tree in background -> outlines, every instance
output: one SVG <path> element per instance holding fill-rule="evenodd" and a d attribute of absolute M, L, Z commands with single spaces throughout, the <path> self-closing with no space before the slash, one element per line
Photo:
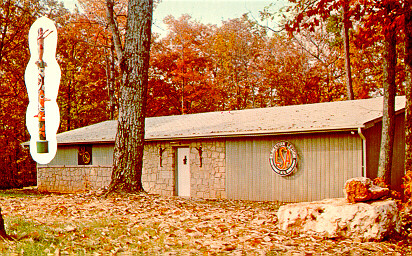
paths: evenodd
<path fill-rule="evenodd" d="M 164 37 L 155 36 L 151 38 L 152 50 L 147 85 L 137 82 L 136 86 L 147 86 L 148 93 L 145 107 L 147 116 L 169 115 L 307 103 L 349 99 L 347 85 L 345 62 L 344 28 L 344 12 L 352 25 L 349 30 L 353 94 L 357 98 L 367 98 L 381 93 L 385 82 L 383 59 L 386 51 L 383 35 L 384 23 L 381 14 L 385 3 L 404 3 L 404 1 L 351 1 L 345 13 L 341 0 L 314 0 L 309 7 L 307 1 L 293 0 L 296 6 L 307 7 L 294 15 L 292 20 L 285 23 L 293 32 L 293 37 L 282 31 L 270 34 L 245 15 L 239 18 L 226 21 L 220 26 L 200 24 L 187 15 L 177 18 L 167 17 L 168 34 Z M 5 153 L 0 160 L 3 166 L 22 166 L 29 157 L 18 145 L 29 138 L 24 123 L 26 92 L 22 78 L 26 63 L 29 57 L 26 40 L 29 27 L 38 16 L 47 13 L 58 25 L 59 38 L 57 55 L 62 72 L 58 102 L 61 112 L 61 131 L 73 129 L 116 117 L 116 99 L 119 93 L 116 86 L 135 75 L 127 61 L 125 38 L 127 14 L 127 1 L 112 1 L 114 30 L 109 28 L 106 16 L 106 1 L 80 0 L 84 13 L 68 13 L 53 1 L 29 1 L 23 2 L 10 0 L 2 2 L 0 40 L 1 111 L 5 117 L 1 122 L 1 144 Z M 407 25 L 404 30 L 397 29 L 398 59 L 405 58 L 405 62 L 395 62 L 395 81 L 399 95 L 410 91 L 408 80 L 408 37 L 401 34 L 408 29 Z M 404 9 L 397 5 L 391 13 L 397 25 L 403 17 Z M 137 90 L 137 87 L 130 86 L 126 89 Z M 24 167 L 11 167 L 13 171 Z M 38 8 L 29 11 L 29 6 Z M 128 54 L 135 57 L 134 51 Z"/>
<path fill-rule="evenodd" d="M 344 40 L 345 65 L 346 83 L 346 87 L 347 99 L 349 100 L 353 100 L 354 98 L 353 87 L 352 82 L 352 78 L 350 50 L 349 29 L 350 29 L 352 24 L 351 25 L 349 14 L 349 5 L 348 1 L 343 1 L 342 5 L 343 27 L 342 32 Z"/>
<path fill-rule="evenodd" d="M 78 0 L 79 3 L 83 11 L 82 16 L 84 20 L 82 23 L 86 26 L 88 25 L 94 28 L 94 32 L 87 38 L 95 38 L 92 40 L 88 40 L 87 42 L 93 48 L 98 48 L 101 52 L 96 58 L 100 58 L 100 64 L 104 64 L 106 84 L 104 89 L 107 93 L 108 100 L 104 101 L 107 105 L 107 111 L 108 119 L 112 120 L 118 118 L 118 98 L 121 79 L 120 71 L 117 67 L 119 66 L 116 45 L 121 45 L 124 40 L 124 32 L 126 28 L 127 8 L 128 0 L 121 0 L 113 1 L 113 13 L 117 28 L 118 34 L 114 35 L 109 27 L 107 19 L 106 4 L 106 0 Z"/>
<path fill-rule="evenodd" d="M 214 110 L 215 100 L 221 98 L 217 94 L 216 97 L 211 97 L 216 91 L 213 85 L 213 77 L 211 71 L 213 67 L 212 62 L 207 50 L 210 45 L 211 35 L 213 32 L 213 27 L 192 21 L 190 15 L 184 15 L 178 19 L 171 16 L 166 17 L 164 22 L 168 25 L 169 31 L 167 36 L 153 43 L 151 62 L 149 89 L 148 115 L 153 116 L 155 112 L 163 116 L 162 112 L 168 112 L 174 114 L 196 113 Z"/>
<path fill-rule="evenodd" d="M 211 54 L 213 62 L 216 66 L 216 85 L 224 95 L 223 109 L 243 109 L 253 107 L 256 92 L 256 88 L 253 82 L 255 76 L 261 76 L 253 70 L 255 58 L 259 55 L 260 49 L 263 48 L 263 44 L 266 34 L 264 30 L 256 26 L 248 20 L 247 16 L 243 16 L 242 18 L 234 19 L 223 22 L 223 25 L 217 29 L 213 36 L 212 42 L 210 46 Z"/>
<path fill-rule="evenodd" d="M 384 88 L 384 102 L 383 107 L 382 130 L 378 172 L 377 176 L 382 179 L 380 185 L 391 185 L 391 170 L 392 166 L 393 150 L 395 127 L 395 106 L 396 86 L 395 79 L 396 71 L 395 69 L 397 60 L 396 39 L 396 31 L 399 26 L 395 21 L 396 15 L 394 11 L 396 8 L 396 2 L 387 1 L 381 5 L 382 11 L 379 16 L 383 17 L 382 27 L 384 38 L 383 42 L 384 46 Z"/>
<path fill-rule="evenodd" d="M 349 31 L 352 27 L 351 16 L 358 16 L 360 12 L 359 6 L 360 6 L 358 2 L 354 0 L 317 0 L 313 1 L 295 0 L 289 0 L 289 2 L 293 4 L 287 10 L 295 14 L 294 19 L 290 19 L 286 21 L 284 27 L 291 34 L 296 33 L 300 33 L 302 29 L 305 29 L 314 32 L 319 29 L 322 29 L 322 24 L 330 19 L 331 15 L 339 18 L 334 21 L 340 21 L 340 24 L 335 24 L 340 27 L 341 35 L 343 39 L 343 51 L 345 58 L 345 74 L 346 94 L 346 98 L 350 100 L 354 100 L 354 96 L 352 82 L 352 75 L 350 57 L 350 50 Z"/>
<path fill-rule="evenodd" d="M 111 113 L 107 106 L 109 101 L 109 94 L 105 88 L 107 83 L 106 78 L 107 63 L 104 58 L 108 46 L 107 37 L 108 39 L 107 31 L 103 30 L 100 25 L 88 19 L 86 15 L 77 13 L 73 13 L 59 30 L 59 38 L 57 56 L 59 59 L 62 72 L 58 101 L 61 115 L 60 131 L 66 131 L 106 120 L 110 118 Z"/>
<path fill-rule="evenodd" d="M 175 80 L 171 76 L 172 71 L 175 67 L 175 62 L 180 56 L 173 52 L 163 40 L 158 41 L 152 41 L 151 50 L 151 56 L 150 61 L 151 63 L 149 71 L 149 84 L 147 98 L 148 96 L 147 105 L 147 116 L 158 116 L 177 115 L 181 113 L 181 99 L 178 87 L 174 85 L 173 80 Z"/>
<path fill-rule="evenodd" d="M 30 56 L 27 40 L 29 28 L 38 17 L 45 15 L 54 20 L 58 29 L 58 44 L 56 57 L 62 70 L 58 101 L 61 115 L 60 132 L 81 127 L 108 119 L 109 114 L 106 107 L 108 100 L 105 77 L 105 51 L 107 43 L 107 32 L 96 22 L 91 22 L 85 14 L 73 13 L 68 12 L 61 4 L 54 0 L 42 1 L 20 1 L 8 0 L 0 3 L 0 86 L 0 110 L 2 117 L 0 128 L 0 144 L 1 148 L 0 163 L 1 187 L 6 188 L 24 185 L 34 185 L 36 180 L 34 160 L 32 161 L 28 151 L 22 148 L 20 144 L 30 139 L 25 124 L 25 114 L 28 100 L 23 78 L 25 69 Z M 24 176 L 27 174 L 31 175 L 31 183 L 24 183 Z"/>
<path fill-rule="evenodd" d="M 354 51 L 356 71 L 354 75 L 358 87 L 355 91 L 360 98 L 369 97 L 374 90 L 380 92 L 383 87 L 384 104 L 383 115 L 383 123 L 379 166 L 378 175 L 383 183 L 390 184 L 391 176 L 392 154 L 394 135 L 394 104 L 396 92 L 403 93 L 403 82 L 407 75 L 401 63 L 397 64 L 397 48 L 405 46 L 396 40 L 403 38 L 403 31 L 399 29 L 403 14 L 409 12 L 409 9 L 403 7 L 407 2 L 399 0 L 389 0 L 377 1 L 373 0 L 361 1 L 321 0 L 310 1 L 290 0 L 294 5 L 289 9 L 295 11 L 294 19 L 289 20 L 285 26 L 290 32 L 299 32 L 303 27 L 314 30 L 319 27 L 321 21 L 328 19 L 329 14 L 336 15 L 342 8 L 343 12 L 343 35 L 347 37 L 346 28 L 349 23 L 354 23 L 353 36 L 353 45 L 361 51 Z M 347 88 L 347 99 L 351 94 Z M 347 58 L 345 62 L 348 68 L 349 59 Z M 346 53 L 348 44 L 344 43 Z"/>
<path fill-rule="evenodd" d="M 405 114 L 405 172 L 412 172 L 412 0 L 407 0 L 405 3 L 405 9 L 403 29 L 405 30 L 405 71 L 406 75 L 405 84 L 406 99 Z"/>
<path fill-rule="evenodd" d="M 314 52 L 308 52 L 311 47 L 308 45 L 303 47 L 304 37 L 299 41 L 286 39 L 288 37 L 274 36 L 268 42 L 265 50 L 261 57 L 261 69 L 264 70 L 265 84 L 270 85 L 273 95 L 270 97 L 272 106 L 281 105 L 285 105 L 304 104 L 329 101 L 340 99 L 344 91 L 343 85 L 339 80 L 341 73 L 336 66 L 339 56 L 335 50 L 324 52 L 320 51 Z M 313 33 L 310 45 L 314 45 L 325 44 L 320 40 L 316 40 L 317 36 Z"/>
<path fill-rule="evenodd" d="M 9 188 L 35 184 L 35 163 L 31 160 L 28 150 L 23 149 L 21 144 L 29 139 L 29 135 L 26 129 L 25 122 L 25 116 L 28 103 L 27 91 L 25 87 L 24 78 L 25 69 L 30 57 L 27 40 L 28 34 L 30 27 L 35 20 L 42 15 L 46 15 L 55 20 L 57 24 L 61 24 L 67 14 L 62 5 L 50 0 L 41 2 L 37 1 L 25 1 L 8 0 L 0 2 L 0 114 L 1 118 L 0 123 L 0 188 Z M 26 177 L 30 177 L 31 181 L 25 181 Z"/>
<path fill-rule="evenodd" d="M 148 116 L 182 114 L 182 102 L 184 113 L 195 113 L 208 111 L 227 110 L 282 105 L 312 103 L 340 99 L 344 93 L 343 68 L 344 63 L 341 50 L 330 42 L 330 34 L 324 29 L 314 32 L 304 30 L 291 41 L 283 32 L 268 37 L 265 31 L 246 16 L 226 21 L 221 27 L 200 24 L 191 20 L 190 16 L 185 15 L 180 18 L 169 17 L 165 20 L 169 25 L 169 33 L 166 37 L 153 40 L 149 87 Z"/>

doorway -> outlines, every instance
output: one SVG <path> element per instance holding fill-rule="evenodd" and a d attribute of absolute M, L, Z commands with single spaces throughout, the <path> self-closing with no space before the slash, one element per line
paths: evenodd
<path fill-rule="evenodd" d="M 190 148 L 186 147 L 184 148 L 177 148 L 177 155 L 176 174 L 176 190 L 178 196 L 189 197 L 190 197 L 190 191 L 191 187 L 190 180 L 191 182 L 190 163 Z"/>

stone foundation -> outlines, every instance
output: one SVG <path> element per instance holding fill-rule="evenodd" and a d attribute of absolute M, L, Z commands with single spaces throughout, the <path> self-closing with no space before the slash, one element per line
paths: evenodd
<path fill-rule="evenodd" d="M 176 151 L 178 147 L 189 147 L 190 151 L 191 191 L 191 196 L 195 198 L 226 198 L 226 194 L 225 183 L 226 179 L 225 170 L 225 140 L 211 140 L 201 142 L 189 141 L 184 144 L 167 142 L 147 142 L 145 146 L 142 180 L 144 189 L 149 193 L 171 196 L 176 194 L 176 188 L 175 180 L 176 172 L 175 163 Z M 102 166 L 79 166 L 39 165 L 37 169 L 37 179 L 38 189 L 42 191 L 59 192 L 65 193 L 70 192 L 78 192 L 88 190 L 95 190 L 109 186 L 111 178 L 112 166 L 108 165 Z M 77 159 L 76 151 L 67 151 L 64 157 L 72 157 Z M 201 148 L 201 156 L 199 153 Z M 107 160 L 112 160 L 107 157 Z"/>
<path fill-rule="evenodd" d="M 111 166 L 43 166 L 37 168 L 37 186 L 39 191 L 58 192 L 64 193 L 85 191 L 88 190 L 96 190 L 100 188 L 106 187 L 110 184 L 112 168 Z"/>

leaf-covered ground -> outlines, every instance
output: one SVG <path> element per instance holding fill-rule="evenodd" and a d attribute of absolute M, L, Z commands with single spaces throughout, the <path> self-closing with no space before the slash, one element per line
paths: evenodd
<path fill-rule="evenodd" d="M 275 202 L 251 202 L 224 200 L 200 200 L 142 194 L 138 195 L 118 195 L 105 198 L 95 193 L 71 194 L 42 194 L 32 190 L 13 190 L 0 193 L 0 203 L 5 220 L 7 233 L 15 237 L 17 241 L 9 242 L 0 240 L 0 254 L 5 255 L 139 255 L 143 254 L 162 255 L 316 255 L 412 255 L 412 245 L 403 241 L 396 240 L 363 243 L 348 239 L 340 240 L 322 239 L 321 237 L 287 234 L 277 228 L 276 212 L 280 204 Z"/>

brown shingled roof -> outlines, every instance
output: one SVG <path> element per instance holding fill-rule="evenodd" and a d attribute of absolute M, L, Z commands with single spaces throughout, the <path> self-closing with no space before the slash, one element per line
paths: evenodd
<path fill-rule="evenodd" d="M 248 136 L 293 133 L 302 133 L 347 130 L 352 130 L 365 127 L 371 122 L 378 120 L 382 117 L 383 97 L 369 99 L 346 101 L 341 101 L 311 104 L 241 110 L 233 111 L 213 112 L 194 114 L 146 118 L 146 140 L 166 140 L 219 137 Z M 57 138 L 58 144 L 87 143 L 106 143 L 114 141 L 117 125 L 117 121 L 106 121 L 100 123 L 58 134 Z M 396 100 L 396 111 L 403 111 L 405 106 L 405 96 L 398 96 Z"/>

